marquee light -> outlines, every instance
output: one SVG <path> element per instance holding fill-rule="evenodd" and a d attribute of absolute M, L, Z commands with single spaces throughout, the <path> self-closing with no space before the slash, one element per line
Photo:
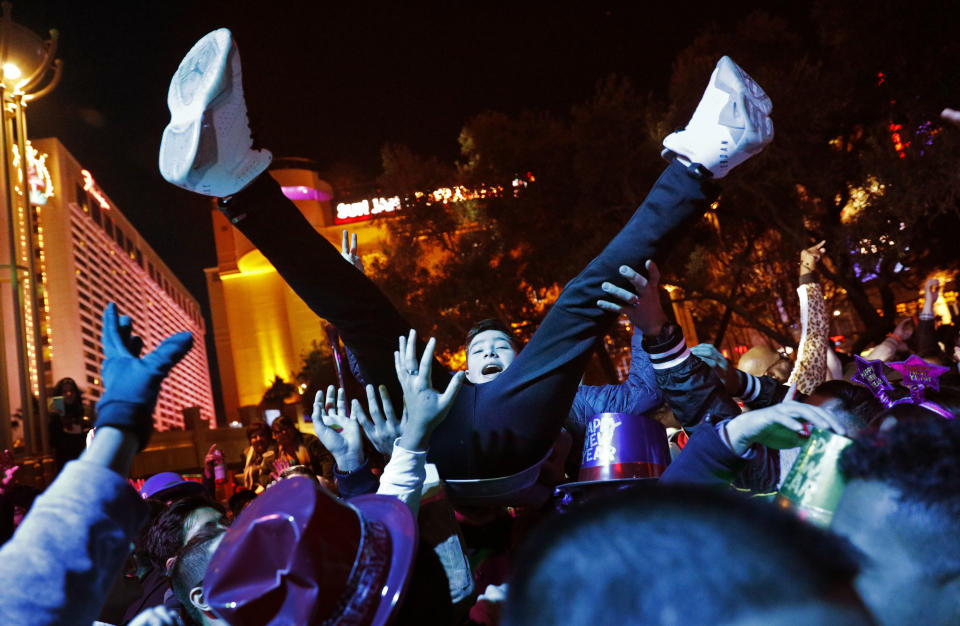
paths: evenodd
<path fill-rule="evenodd" d="M 402 201 L 398 195 L 387 198 L 379 197 L 351 202 L 337 203 L 335 223 L 342 224 L 367 220 L 376 215 L 398 211 L 402 208 Z M 437 203 L 445 205 L 502 196 L 505 188 L 499 185 L 491 186 L 484 185 L 474 188 L 459 186 L 437 188 L 428 194 L 417 190 L 413 194 L 414 201 L 421 201 L 428 205 Z M 511 181 L 512 195 L 517 198 L 519 191 L 535 180 L 532 173 L 528 172 L 522 177 L 518 177 Z"/>
<path fill-rule="evenodd" d="M 98 188 L 92 176 L 88 170 L 82 168 L 81 172 L 83 179 L 83 189 L 93 196 L 97 201 L 101 208 L 108 210 L 111 209 L 110 203 L 102 192 Z"/>
<path fill-rule="evenodd" d="M 26 144 L 28 184 L 30 203 L 36 206 L 42 206 L 46 204 L 47 199 L 55 195 L 52 177 L 46 165 L 47 154 L 39 152 L 28 140 Z M 18 147 L 13 145 L 13 166 L 18 175 L 18 193 L 22 193 L 22 175 L 20 169 L 20 157 Z"/>
<path fill-rule="evenodd" d="M 381 214 L 394 212 L 400 210 L 401 206 L 401 202 L 399 196 L 394 196 L 387 198 L 381 197 L 349 203 L 339 203 L 337 206 L 337 212 L 335 223 L 340 224 L 366 220 L 373 216 Z"/>

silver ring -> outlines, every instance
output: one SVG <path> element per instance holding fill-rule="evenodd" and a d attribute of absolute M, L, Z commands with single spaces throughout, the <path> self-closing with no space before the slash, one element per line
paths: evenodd
<path fill-rule="evenodd" d="M 408 374 L 412 376 L 416 376 L 418 375 L 418 371 L 412 369 L 408 369 L 407 372 Z"/>

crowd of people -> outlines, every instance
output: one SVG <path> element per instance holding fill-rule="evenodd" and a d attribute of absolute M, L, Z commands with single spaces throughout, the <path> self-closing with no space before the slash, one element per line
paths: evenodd
<path fill-rule="evenodd" d="M 74 446 L 84 416 L 74 407 L 81 392 L 69 378 L 57 387 L 62 401 L 50 434 L 64 451 L 62 472 L 42 494 L 18 495 L 12 455 L 1 454 L 0 622 L 7 624 L 611 624 L 960 624 L 960 404 L 957 332 L 932 314 L 943 285 L 928 280 L 918 323 L 906 321 L 864 355 L 847 356 L 833 348 L 818 269 L 826 241 L 799 251 L 800 336 L 795 360 L 764 348 L 751 350 L 734 365 L 712 345 L 690 346 L 660 304 L 657 260 L 678 234 L 707 209 L 722 178 L 773 140 L 772 103 L 760 86 L 728 57 L 721 58 L 688 125 L 663 139 L 666 169 L 621 232 L 562 292 L 526 346 L 501 321 L 483 320 L 466 336 L 466 372 L 448 372 L 434 357 L 436 340 L 423 341 L 364 273 L 354 245 L 337 250 L 312 228 L 267 172 L 271 153 L 251 147 L 238 50 L 229 30 L 219 29 L 202 38 L 184 58 L 169 87 L 171 122 L 163 133 L 159 166 L 166 181 L 214 198 L 235 227 L 254 244 L 317 315 L 336 325 L 366 397 L 352 398 L 333 386 L 316 394 L 310 434 L 288 416 L 249 425 L 237 490 L 227 501 L 217 501 L 219 449 L 209 448 L 200 483 L 167 471 L 130 486 L 133 457 L 150 442 L 154 404 L 166 374 L 192 347 L 189 333 L 174 334 L 146 356 L 130 320 L 110 304 L 103 313 L 103 386 L 92 435 Z M 630 372 L 620 385 L 586 386 L 580 383 L 592 347 L 621 314 L 628 316 L 635 331 Z M 631 475 L 584 473 L 589 468 L 636 468 Z M 645 461 L 625 458 L 635 447 L 647 449 Z M 681 434 L 668 449 L 667 428 Z"/>

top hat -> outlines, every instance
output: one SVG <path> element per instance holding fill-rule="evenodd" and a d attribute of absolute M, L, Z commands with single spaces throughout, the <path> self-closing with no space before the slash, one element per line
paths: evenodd
<path fill-rule="evenodd" d="M 228 530 L 207 567 L 203 584 L 204 596 L 215 614 L 232 624 L 262 624 L 266 623 L 367 625 L 387 623 L 396 612 L 405 593 L 417 545 L 416 521 L 409 507 L 396 498 L 371 494 L 341 502 L 306 477 L 291 477 L 272 486 L 250 504 Z"/>
<path fill-rule="evenodd" d="M 670 462 L 669 446 L 664 426 L 655 420 L 644 416 L 621 413 L 598 413 L 588 420 L 581 467 L 578 478 L 582 481 L 610 480 L 615 479 L 660 477 Z"/>

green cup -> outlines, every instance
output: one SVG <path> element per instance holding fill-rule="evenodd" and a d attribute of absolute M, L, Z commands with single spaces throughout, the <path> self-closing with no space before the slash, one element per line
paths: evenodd
<path fill-rule="evenodd" d="M 781 507 L 794 510 L 802 519 L 823 527 L 829 526 L 831 519 L 844 490 L 846 484 L 839 471 L 838 464 L 840 453 L 853 442 L 849 438 L 814 427 L 809 437 L 781 487 L 775 501 Z"/>

